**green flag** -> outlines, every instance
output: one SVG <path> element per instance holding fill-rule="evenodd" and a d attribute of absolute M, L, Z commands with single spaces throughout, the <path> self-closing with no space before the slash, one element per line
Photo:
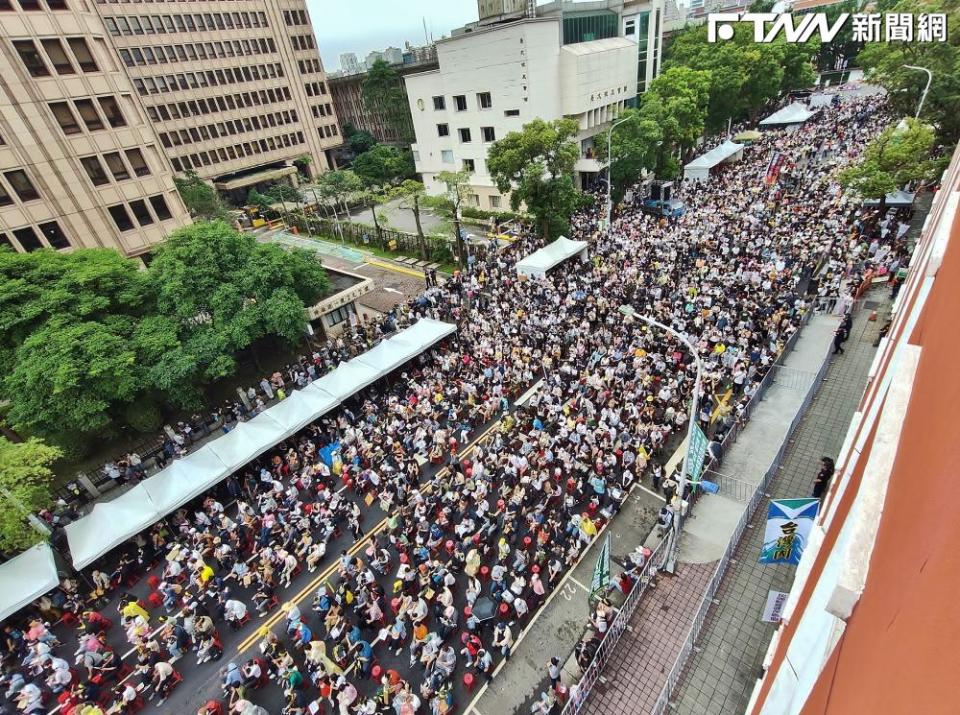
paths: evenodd
<path fill-rule="evenodd" d="M 608 532 L 605 538 L 596 564 L 594 570 L 591 585 L 591 599 L 605 592 L 610 580 L 610 536 Z"/>

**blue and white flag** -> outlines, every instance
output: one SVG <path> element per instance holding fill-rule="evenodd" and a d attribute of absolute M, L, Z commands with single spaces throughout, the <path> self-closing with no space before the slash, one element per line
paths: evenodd
<path fill-rule="evenodd" d="M 759 562 L 767 564 L 778 563 L 799 564 L 803 552 L 806 547 L 813 524 L 819 509 L 820 500 L 811 498 L 772 500 L 769 505 L 763 544 Z"/>

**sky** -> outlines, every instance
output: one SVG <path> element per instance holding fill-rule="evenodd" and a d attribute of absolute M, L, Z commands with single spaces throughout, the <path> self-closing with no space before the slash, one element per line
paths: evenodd
<path fill-rule="evenodd" d="M 403 49 L 405 40 L 416 46 L 426 44 L 423 25 L 425 18 L 428 32 L 432 32 L 435 39 L 448 35 L 452 29 L 477 19 L 477 0 L 307 0 L 325 69 L 329 71 L 340 69 L 339 54 L 353 51 L 362 62 L 370 50 L 381 50 L 390 45 Z"/>

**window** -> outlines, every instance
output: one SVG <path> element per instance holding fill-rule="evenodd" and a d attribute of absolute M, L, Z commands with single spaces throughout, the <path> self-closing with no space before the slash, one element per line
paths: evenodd
<path fill-rule="evenodd" d="M 433 102 L 434 110 L 445 110 L 445 99 L 443 95 L 439 96 L 433 96 Z"/>
<path fill-rule="evenodd" d="M 89 131 L 96 131 L 104 128 L 102 121 L 92 101 L 88 99 L 78 99 L 73 101 L 81 118 Z"/>
<path fill-rule="evenodd" d="M 466 111 L 467 107 L 466 96 L 464 95 L 457 95 L 453 97 L 455 105 L 456 111 Z"/>
<path fill-rule="evenodd" d="M 171 219 L 172 215 L 164 198 L 162 195 L 156 195 L 149 198 L 150 203 L 154 210 L 157 216 L 161 221 Z"/>
<path fill-rule="evenodd" d="M 39 199 L 40 196 L 27 175 L 23 170 L 6 171 L 4 175 L 12 188 L 23 202 Z"/>
<path fill-rule="evenodd" d="M 24 250 L 29 252 L 43 248 L 43 246 L 32 227 L 25 227 L 25 228 L 14 230 L 13 233 Z"/>
<path fill-rule="evenodd" d="M 56 220 L 50 222 L 39 225 L 40 232 L 45 237 L 52 248 L 57 249 L 61 249 L 70 247 L 70 243 Z"/>
<path fill-rule="evenodd" d="M 437 131 L 439 137 L 444 137 L 449 136 L 449 129 L 448 124 L 437 124 Z"/>
<path fill-rule="evenodd" d="M 459 138 L 460 142 L 465 143 L 471 142 L 471 132 L 469 128 L 459 128 L 458 130 Z"/>
<path fill-rule="evenodd" d="M 20 40 L 13 42 L 14 47 L 18 53 L 25 67 L 31 76 L 36 77 L 48 76 L 50 73 L 32 40 Z"/>
<path fill-rule="evenodd" d="M 120 204 L 119 205 L 108 207 L 108 210 L 118 229 L 122 232 L 130 230 L 134 228 L 134 225 L 124 205 Z"/>
<path fill-rule="evenodd" d="M 70 48 L 80 67 L 83 72 L 95 72 L 99 71 L 98 66 L 86 42 L 83 38 L 68 38 L 67 41 Z"/>
<path fill-rule="evenodd" d="M 509 117 L 514 117 L 519 116 L 520 113 L 518 109 L 513 109 L 511 110 L 505 110 L 504 112 L 504 116 Z"/>
<path fill-rule="evenodd" d="M 23 10 L 40 10 L 42 9 L 40 5 L 39 0 L 20 0 L 20 4 Z"/>
<path fill-rule="evenodd" d="M 442 163 L 452 164 L 454 163 L 454 159 L 452 150 L 442 150 L 441 155 L 442 153 Z"/>
<path fill-rule="evenodd" d="M 151 173 L 142 153 L 139 149 L 127 149 L 125 153 L 128 161 L 133 170 L 135 175 L 139 177 L 148 175 Z"/>
<path fill-rule="evenodd" d="M 142 200 L 134 200 L 130 202 L 130 206 L 138 222 L 142 227 L 154 223 L 154 219 L 147 208 L 146 203 Z"/>
<path fill-rule="evenodd" d="M 0 207 L 12 205 L 14 202 L 12 198 L 2 183 L 0 183 Z"/>
<path fill-rule="evenodd" d="M 114 128 L 125 126 L 126 122 L 116 101 L 113 96 L 105 96 L 97 98 L 110 126 Z"/>
<path fill-rule="evenodd" d="M 492 100 L 490 92 L 482 92 L 476 94 L 477 98 L 478 106 L 482 109 L 490 109 L 492 106 Z"/>
<path fill-rule="evenodd" d="M 67 10 L 67 3 L 63 0 L 47 0 L 48 7 L 52 10 Z"/>
<path fill-rule="evenodd" d="M 104 153 L 103 157 L 115 180 L 118 181 L 129 179 L 130 175 L 127 168 L 118 152 Z"/>
<path fill-rule="evenodd" d="M 42 39 L 41 43 L 47 55 L 58 74 L 63 75 L 75 74 L 76 72 L 65 51 L 60 41 L 57 39 Z"/>
<path fill-rule="evenodd" d="M 352 305 L 348 303 L 348 304 L 340 307 L 332 311 L 325 316 L 330 327 L 333 327 L 342 323 L 348 320 L 353 312 Z"/>
<path fill-rule="evenodd" d="M 471 173 L 475 172 L 475 160 L 471 159 L 462 159 L 462 169 Z"/>
<path fill-rule="evenodd" d="M 501 197 L 498 195 L 491 195 L 489 198 L 490 207 L 495 209 L 500 208 L 501 204 Z"/>
<path fill-rule="evenodd" d="M 494 142 L 496 139 L 495 131 L 494 127 L 482 127 L 481 129 L 483 141 L 486 142 Z"/>
<path fill-rule="evenodd" d="M 49 106 L 56 120 L 65 134 L 70 135 L 80 133 L 81 129 L 73 113 L 66 102 L 52 102 Z"/>
<path fill-rule="evenodd" d="M 96 156 L 91 156 L 79 159 L 92 183 L 96 186 L 103 185 L 109 183 L 109 179 L 106 174 L 99 160 Z"/>
<path fill-rule="evenodd" d="M 8 236 L 4 233 L 0 233 L 0 249 L 6 248 L 11 250 L 15 250 Z M 1 1 L 0 3 L 0 9 L 4 9 Z"/>

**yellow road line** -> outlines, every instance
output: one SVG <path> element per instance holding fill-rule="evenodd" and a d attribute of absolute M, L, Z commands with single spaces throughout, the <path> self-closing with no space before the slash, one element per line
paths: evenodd
<path fill-rule="evenodd" d="M 281 607 L 258 626 L 255 631 L 237 646 L 237 650 L 242 653 L 258 642 L 260 638 L 259 631 L 265 627 L 272 630 L 285 616 Z M 338 559 L 331 564 L 293 597 L 286 599 L 280 604 L 290 602 L 299 603 L 337 570 Z M 385 528 L 388 518 L 385 517 L 368 533 L 348 550 L 349 555 L 354 555 L 373 537 Z M 464 449 L 460 456 L 465 456 L 490 434 L 494 429 L 500 425 L 500 420 L 498 420 L 486 430 Z M 438 478 L 444 476 L 449 469 L 445 467 L 434 476 Z M 428 483 L 424 488 L 429 489 L 432 483 Z"/>
<path fill-rule="evenodd" d="M 364 258 L 364 262 L 371 265 L 395 272 L 412 276 L 423 279 L 425 274 L 421 271 L 417 271 L 373 259 L 365 256 Z"/>

